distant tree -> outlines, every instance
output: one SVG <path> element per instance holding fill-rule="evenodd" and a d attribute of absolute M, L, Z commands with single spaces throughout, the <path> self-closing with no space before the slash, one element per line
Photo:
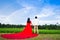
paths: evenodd
<path fill-rule="evenodd" d="M 1 28 L 1 24 L 0 22 L 0 26 Z"/>
<path fill-rule="evenodd" d="M 47 30 L 53 29 L 60 30 L 60 24 L 58 23 L 54 24 L 56 25 L 52 24 L 48 25 L 47 24 L 43 25 L 38 25 L 38 28 L 41 29 L 49 29 Z M 0 22 L 0 28 L 22 28 L 26 26 L 27 25 L 20 25 L 22 24 L 18 25 L 8 24 L 1 24 Z M 33 24 L 32 26 L 31 24 L 32 28 L 34 28 Z M 58 24 L 58 25 L 57 26 L 57 24 Z"/>
<path fill-rule="evenodd" d="M 2 24 L 3 29 L 5 26 L 5 24 Z"/>

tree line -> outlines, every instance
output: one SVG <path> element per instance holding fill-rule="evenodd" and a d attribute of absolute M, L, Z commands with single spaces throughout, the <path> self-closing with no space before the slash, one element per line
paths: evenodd
<path fill-rule="evenodd" d="M 60 23 L 59 25 L 55 24 L 49 24 L 51 25 L 44 24 L 46 25 L 38 25 L 38 28 L 41 29 L 55 29 L 59 30 L 60 28 Z M 27 25 L 21 25 L 23 24 L 18 25 L 8 24 L 1 24 L 0 22 L 0 28 L 22 28 L 26 26 Z M 32 27 L 33 29 L 33 24 Z"/>
<path fill-rule="evenodd" d="M 0 28 L 20 28 L 25 26 L 26 25 L 21 25 L 20 23 L 20 25 L 8 24 L 1 24 L 0 22 Z"/>

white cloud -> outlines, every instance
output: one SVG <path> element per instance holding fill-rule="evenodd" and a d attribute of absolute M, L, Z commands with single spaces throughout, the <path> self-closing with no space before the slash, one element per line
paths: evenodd
<path fill-rule="evenodd" d="M 53 9 L 51 6 L 46 6 L 42 8 L 42 10 L 40 12 L 37 12 L 38 11 L 37 8 L 27 4 L 21 3 L 21 5 L 24 7 L 18 10 L 17 10 L 10 14 L 10 15 L 7 16 L 4 16 L 4 15 L 0 16 L 0 21 L 1 23 L 6 23 L 7 24 L 9 23 L 9 24 L 25 24 L 26 20 L 27 17 L 30 16 L 26 14 L 31 14 L 32 15 L 32 14 L 36 14 L 40 19 L 39 19 L 40 20 L 39 22 L 40 22 L 40 23 L 42 25 L 42 24 L 56 24 L 58 22 L 60 23 L 60 20 L 41 20 L 41 18 L 46 18 L 53 15 L 55 15 L 55 13 Z M 35 15 L 34 15 L 31 17 L 32 19 L 31 20 L 33 20 L 33 19 Z M 33 10 L 34 13 L 28 13 L 31 12 Z M 60 16 L 58 16 L 56 18 L 60 18 Z M 37 10 L 37 11 L 36 11 Z"/>
<path fill-rule="evenodd" d="M 54 8 L 53 8 L 49 6 L 45 6 L 47 7 L 42 7 L 44 8 L 40 11 L 41 12 L 34 16 L 38 16 L 38 18 L 40 21 L 40 25 L 45 24 L 56 24 L 57 22 L 60 23 L 60 16 L 56 16 L 57 19 L 58 20 L 49 20 L 48 21 L 47 17 L 51 17 L 51 15 L 53 19 L 55 18 L 53 18 L 55 14 L 56 15 L 56 12 L 54 12 Z M 47 19 L 44 20 L 40 20 L 44 18 L 45 18 Z"/>
<path fill-rule="evenodd" d="M 9 16 L 0 16 L 0 21 L 1 23 L 6 23 L 7 24 L 9 23 L 9 24 L 25 24 L 26 21 L 26 16 L 30 12 L 30 10 L 32 10 L 35 9 L 36 10 L 36 8 L 35 7 L 31 7 L 31 6 L 25 6 L 25 7 L 19 10 L 17 10 L 9 15 Z M 37 14 L 37 15 L 39 18 L 44 18 L 49 16 L 54 15 L 53 9 L 52 8 L 49 8 L 49 7 L 47 8 L 47 7 L 44 7 L 40 13 Z M 56 24 L 57 22 L 60 22 L 60 20 L 41 20 L 41 19 L 39 19 L 40 20 L 39 22 L 40 22 L 40 25 L 42 25 L 42 24 Z M 32 21 L 33 19 L 31 19 Z M 35 15 L 32 15 L 35 16 Z M 36 11 L 35 12 L 36 12 Z M 33 17 L 32 18 L 33 18 Z"/>
<path fill-rule="evenodd" d="M 20 5 L 24 7 L 20 9 L 15 11 L 9 15 L 7 16 L 3 16 L 5 15 L 0 16 L 0 21 L 1 23 L 10 24 L 25 24 L 27 16 L 26 16 L 30 11 L 34 9 L 34 8 L 35 7 L 24 4 L 22 4 Z M 2 20 L 2 18 L 3 18 L 3 19 Z"/>
<path fill-rule="evenodd" d="M 39 21 L 40 25 L 46 24 L 50 25 L 48 24 L 56 24 L 58 22 L 60 25 L 60 20 L 41 20 Z"/>
<path fill-rule="evenodd" d="M 9 23 L 9 24 L 23 24 L 24 23 L 25 24 L 27 16 L 26 16 L 31 10 L 35 8 L 30 6 L 25 6 L 25 7 L 20 9 L 20 10 L 17 10 L 12 13 L 10 15 L 7 16 L 4 16 L 4 17 L 2 16 L 2 17 L 0 17 L 1 18 L 0 21 L 1 23 L 6 23 L 7 24 Z M 3 19 L 2 18 L 3 17 Z"/>
<path fill-rule="evenodd" d="M 6 17 L 8 16 L 4 16 L 0 15 L 0 23 L 4 23 L 7 24 L 8 23 L 9 25 L 10 20 Z"/>
<path fill-rule="evenodd" d="M 60 19 L 60 16 L 56 16 L 57 19 Z"/>
<path fill-rule="evenodd" d="M 47 17 L 53 15 L 54 15 L 53 9 L 51 7 L 47 6 L 48 7 L 44 7 L 41 12 L 36 15 L 37 16 L 41 18 Z"/>

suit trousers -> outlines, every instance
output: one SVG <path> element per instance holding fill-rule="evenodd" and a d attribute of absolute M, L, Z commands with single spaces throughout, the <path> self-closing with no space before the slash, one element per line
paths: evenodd
<path fill-rule="evenodd" d="M 34 25 L 34 33 L 38 34 L 38 25 Z"/>

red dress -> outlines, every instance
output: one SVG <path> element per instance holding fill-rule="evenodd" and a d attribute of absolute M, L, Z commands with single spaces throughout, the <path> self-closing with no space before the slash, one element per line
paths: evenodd
<path fill-rule="evenodd" d="M 28 38 L 29 38 L 37 36 L 39 34 L 36 34 L 32 33 L 32 31 L 31 22 L 29 23 L 27 23 L 25 29 L 21 32 L 16 33 L 12 34 L 4 34 L 0 35 L 4 38 L 13 39 L 21 38 L 19 39 Z"/>

